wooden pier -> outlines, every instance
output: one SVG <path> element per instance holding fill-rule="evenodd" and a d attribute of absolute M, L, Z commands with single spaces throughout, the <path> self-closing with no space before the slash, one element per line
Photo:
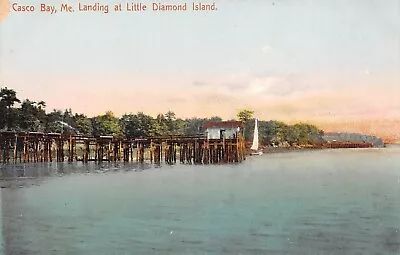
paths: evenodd
<path fill-rule="evenodd" d="M 142 163 L 146 162 L 174 164 L 177 162 L 191 164 L 213 164 L 242 162 L 246 157 L 246 151 L 244 139 L 240 133 L 235 139 L 208 139 L 204 136 L 200 135 L 196 136 L 172 136 L 140 138 L 120 138 L 111 136 L 89 137 L 74 135 L 68 135 L 56 133 L 18 132 L 6 132 L 0 132 L 0 162 L 5 163 L 52 162 L 62 162 L 66 161 L 71 162 L 80 161 L 85 162 L 94 161 L 98 162 L 107 161 L 137 162 Z"/>
<path fill-rule="evenodd" d="M 323 145 L 327 148 L 335 149 L 342 148 L 372 148 L 373 146 L 373 144 L 372 143 L 364 142 L 330 142 Z"/>

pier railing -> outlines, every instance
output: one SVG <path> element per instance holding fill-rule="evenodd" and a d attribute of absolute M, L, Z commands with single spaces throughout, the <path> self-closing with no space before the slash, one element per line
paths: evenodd
<path fill-rule="evenodd" d="M 94 161 L 100 162 L 105 161 L 143 162 L 148 161 L 156 163 L 164 162 L 170 164 L 179 163 L 201 164 L 231 163 L 240 162 L 246 158 L 246 151 L 244 139 L 241 134 L 232 139 L 207 139 L 204 135 L 182 136 L 170 136 L 154 137 L 134 138 L 107 136 L 92 137 L 77 135 L 69 135 L 57 133 L 21 132 L 16 132 L 4 131 L 0 133 L 0 162 L 5 163 L 52 162 L 62 162 L 66 161 L 70 162 L 79 161 L 85 162 Z"/>

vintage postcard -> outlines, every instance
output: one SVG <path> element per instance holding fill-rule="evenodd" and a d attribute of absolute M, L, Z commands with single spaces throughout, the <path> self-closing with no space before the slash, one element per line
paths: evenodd
<path fill-rule="evenodd" d="M 193 0 L 0 0 L 0 254 L 105 254 L 327 254 L 400 254 L 400 0 L 356 0 Z"/>

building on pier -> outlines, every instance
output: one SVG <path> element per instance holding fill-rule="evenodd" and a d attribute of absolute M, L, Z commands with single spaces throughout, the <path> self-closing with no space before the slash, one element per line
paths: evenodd
<path fill-rule="evenodd" d="M 203 124 L 203 129 L 207 139 L 223 139 L 221 138 L 232 139 L 237 138 L 239 134 L 243 134 L 243 129 L 244 125 L 243 122 L 239 121 L 208 121 Z"/>

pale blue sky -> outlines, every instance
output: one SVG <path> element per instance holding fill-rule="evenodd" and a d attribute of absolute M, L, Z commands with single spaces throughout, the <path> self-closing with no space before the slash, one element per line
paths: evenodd
<path fill-rule="evenodd" d="M 12 13 L 0 25 L 0 85 L 16 88 L 21 97 L 47 101 L 49 109 L 70 107 L 76 111 L 94 115 L 110 109 L 119 114 L 141 110 L 153 115 L 168 108 L 185 117 L 217 114 L 227 118 L 234 116 L 237 108 L 252 107 L 265 117 L 270 116 L 276 118 L 323 118 L 327 117 L 344 118 L 349 114 L 349 107 L 355 114 L 377 112 L 384 113 L 391 117 L 399 117 L 399 108 L 400 58 L 400 0 L 330 1 L 282 0 L 224 1 L 217 1 L 218 11 L 206 13 L 187 12 L 183 13 L 150 12 L 142 13 L 80 13 L 51 15 L 42 13 L 26 14 Z M 330 97 L 350 105 L 325 104 Z M 386 98 L 381 103 L 371 102 L 371 94 Z M 34 3 L 38 0 L 21 0 L 20 3 Z M 46 2 L 58 6 L 59 0 Z M 364 88 L 366 92 L 359 94 L 357 88 Z M 110 6 L 117 1 L 106 1 Z M 331 94 L 339 90 L 337 96 Z"/>

